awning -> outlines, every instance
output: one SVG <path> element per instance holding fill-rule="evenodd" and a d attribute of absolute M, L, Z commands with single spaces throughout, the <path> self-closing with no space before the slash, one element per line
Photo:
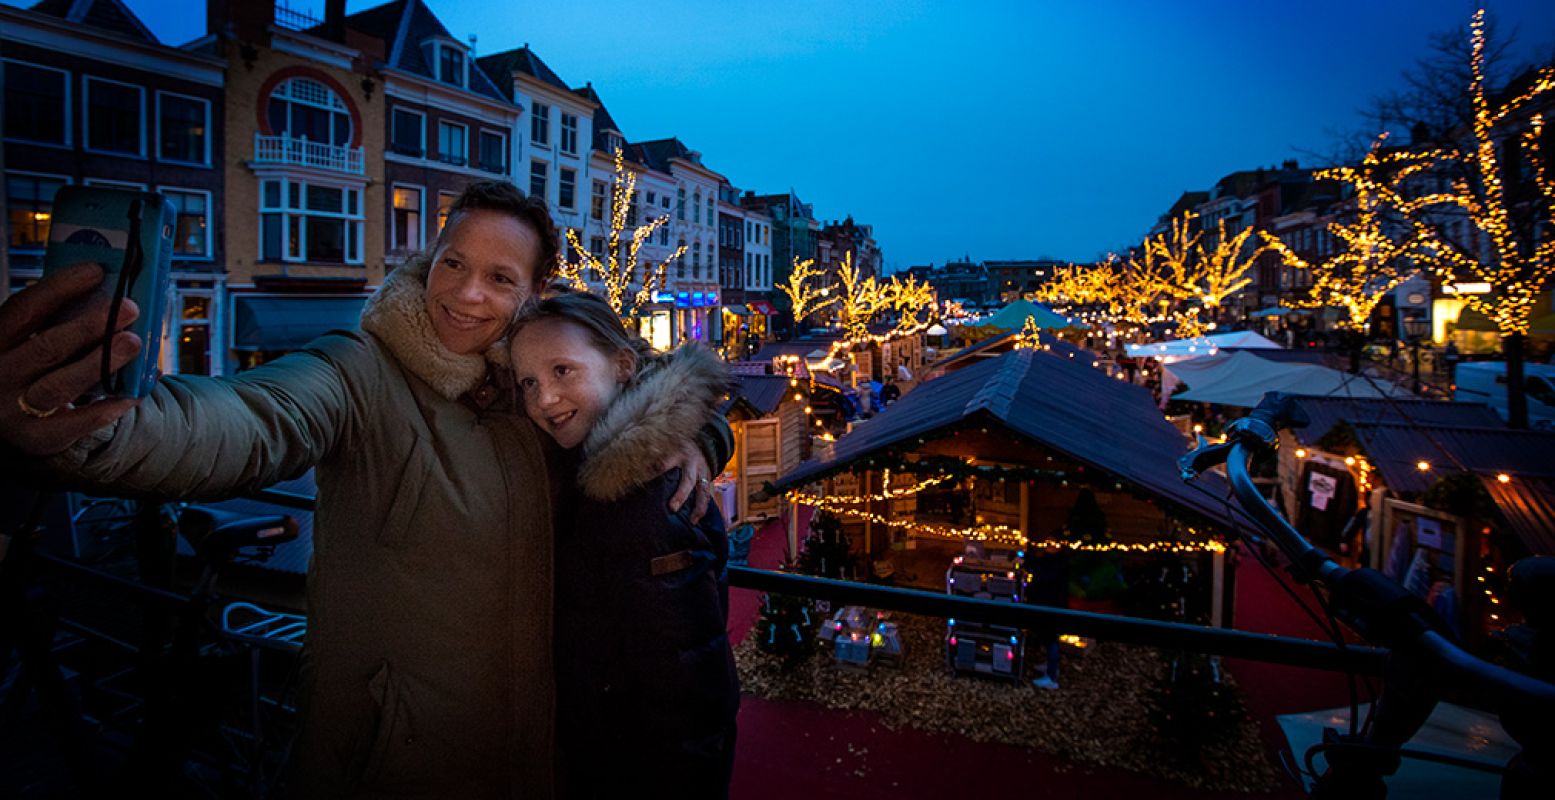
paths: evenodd
<path fill-rule="evenodd" d="M 724 312 L 740 316 L 750 316 L 750 312 L 745 307 L 737 305 L 728 305 L 723 307 Z"/>
<path fill-rule="evenodd" d="M 366 296 L 356 295 L 334 296 L 250 296 L 236 295 L 234 299 L 234 332 L 232 349 L 248 351 L 286 351 L 299 349 L 322 334 L 334 330 L 357 330 Z"/>
<path fill-rule="evenodd" d="M 748 308 L 758 314 L 766 316 L 773 316 L 778 312 L 766 301 L 756 300 L 747 304 Z"/>

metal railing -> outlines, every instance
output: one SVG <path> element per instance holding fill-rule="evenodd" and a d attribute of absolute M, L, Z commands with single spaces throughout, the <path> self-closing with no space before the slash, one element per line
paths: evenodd
<path fill-rule="evenodd" d="M 728 575 L 731 587 L 805 597 L 884 610 L 1031 629 L 1049 629 L 1102 640 L 1204 653 L 1322 670 L 1380 674 L 1388 652 L 1372 646 L 1348 645 L 1342 648 L 1330 642 L 1099 613 L 961 597 L 923 591 L 807 576 L 732 565 Z M 313 496 L 266 488 L 247 496 L 253 499 L 296 510 L 311 511 L 315 505 Z"/>
<path fill-rule="evenodd" d="M 279 164 L 305 166 L 360 175 L 365 174 L 363 148 L 336 145 L 283 135 L 264 135 L 256 132 L 253 162 L 260 164 Z"/>

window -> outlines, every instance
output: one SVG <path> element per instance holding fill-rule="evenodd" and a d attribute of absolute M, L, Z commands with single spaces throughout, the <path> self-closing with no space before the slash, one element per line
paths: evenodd
<path fill-rule="evenodd" d="M 209 102 L 203 99 L 157 91 L 158 159 L 166 161 L 205 165 L 209 163 L 210 120 L 211 116 Z"/>
<path fill-rule="evenodd" d="M 707 226 L 712 227 L 717 224 L 716 213 L 716 204 L 712 195 L 709 194 L 707 206 Z"/>
<path fill-rule="evenodd" d="M 595 219 L 604 220 L 607 209 L 607 188 L 605 182 L 596 180 L 592 182 L 590 216 Z"/>
<path fill-rule="evenodd" d="M 457 166 L 464 166 L 468 160 L 467 128 L 463 125 L 444 121 L 440 121 L 438 126 L 439 130 L 439 158 L 442 162 Z"/>
<path fill-rule="evenodd" d="M 702 202 L 700 190 L 693 194 L 693 202 L 691 214 L 692 223 L 700 223 Z"/>
<path fill-rule="evenodd" d="M 546 162 L 540 161 L 532 161 L 530 177 L 530 195 L 542 199 L 547 198 L 548 166 Z"/>
<path fill-rule="evenodd" d="M 646 201 L 649 206 L 654 206 L 658 202 L 656 194 L 654 191 L 646 191 Z"/>
<path fill-rule="evenodd" d="M 682 187 L 677 190 L 678 197 L 678 201 L 676 209 L 677 215 L 677 220 L 685 221 L 685 204 L 686 196 L 685 189 Z"/>
<path fill-rule="evenodd" d="M 464 86 L 464 60 L 463 53 L 453 47 L 446 45 L 439 46 L 438 71 L 438 78 L 442 82 L 458 86 Z"/>
<path fill-rule="evenodd" d="M 575 115 L 565 113 L 561 115 L 561 135 L 560 148 L 563 153 L 576 155 L 578 148 L 577 142 L 578 134 L 578 119 Z"/>
<path fill-rule="evenodd" d="M 418 187 L 394 186 L 392 190 L 393 211 L 390 246 L 392 250 L 418 250 L 422 248 L 422 189 Z"/>
<path fill-rule="evenodd" d="M 681 257 L 677 259 L 677 278 L 682 279 L 686 278 L 686 263 L 683 252 Z M 686 244 L 684 238 L 678 241 L 677 249 L 685 250 Z"/>
<path fill-rule="evenodd" d="M 179 292 L 178 303 L 179 315 L 176 320 L 170 320 L 170 325 L 178 325 L 177 355 L 175 370 L 176 374 L 195 375 L 212 375 L 211 352 L 212 327 L 211 318 L 214 306 L 210 292 Z"/>
<path fill-rule="evenodd" d="M 60 145 L 69 145 L 69 72 L 6 60 L 3 64 L 4 76 L 4 135 L 5 139 Z"/>
<path fill-rule="evenodd" d="M 628 202 L 626 218 L 626 224 L 634 228 L 638 223 L 639 201 L 641 197 L 641 192 L 634 191 Z"/>
<path fill-rule="evenodd" d="M 536 102 L 531 107 L 531 142 L 537 146 L 549 146 L 549 106 Z"/>
<path fill-rule="evenodd" d="M 298 77 L 282 82 L 271 94 L 268 106 L 268 122 L 272 134 L 345 147 L 352 141 L 350 115 L 344 101 L 329 87 L 315 80 Z"/>
<path fill-rule="evenodd" d="M 754 268 L 753 264 L 754 254 L 750 253 L 745 253 L 745 280 L 747 285 L 754 285 Z"/>
<path fill-rule="evenodd" d="M 362 263 L 363 212 L 360 189 L 313 185 L 290 179 L 269 179 L 261 182 L 260 260 L 358 264 Z"/>
<path fill-rule="evenodd" d="M 558 174 L 558 204 L 561 208 L 570 210 L 575 208 L 576 170 L 569 168 L 560 168 Z"/>
<path fill-rule="evenodd" d="M 159 189 L 173 205 L 176 215 L 173 248 L 173 257 L 183 259 L 206 259 L 211 257 L 210 242 L 210 196 L 209 192 L 160 187 Z"/>
<path fill-rule="evenodd" d="M 669 242 L 668 238 L 669 234 L 668 226 L 659 226 L 659 244 L 662 246 L 668 246 Z"/>
<path fill-rule="evenodd" d="M 7 199 L 8 233 L 9 247 L 14 251 L 31 250 L 40 251 L 46 246 L 52 213 L 53 195 L 68 182 L 63 178 L 21 175 L 13 172 L 4 176 Z"/>
<path fill-rule="evenodd" d="M 603 260 L 605 256 L 605 239 L 600 236 L 594 236 L 590 238 L 589 252 L 597 259 Z"/>
<path fill-rule="evenodd" d="M 144 91 L 142 87 L 88 77 L 86 81 L 86 112 L 87 148 L 94 151 L 124 155 L 144 156 L 143 127 L 142 123 Z"/>
<path fill-rule="evenodd" d="M 419 158 L 425 156 L 425 115 L 403 108 L 395 107 L 391 113 L 390 150 L 396 154 Z"/>
<path fill-rule="evenodd" d="M 701 272 L 701 252 L 700 245 L 695 245 L 692 250 L 692 275 L 693 279 L 699 279 Z"/>
<path fill-rule="evenodd" d="M 479 132 L 480 162 L 480 168 L 485 171 L 500 174 L 506 174 L 508 170 L 506 161 L 507 151 L 506 136 L 498 132 L 483 130 Z"/>
<path fill-rule="evenodd" d="M 445 226 L 450 215 L 453 204 L 457 198 L 456 194 L 444 192 L 440 192 L 438 198 L 437 227 L 437 233 L 440 234 Z"/>

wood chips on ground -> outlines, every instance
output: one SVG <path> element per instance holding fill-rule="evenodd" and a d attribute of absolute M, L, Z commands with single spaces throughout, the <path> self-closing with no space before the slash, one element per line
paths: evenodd
<path fill-rule="evenodd" d="M 735 651 L 743 691 L 765 699 L 811 701 L 835 709 L 866 709 L 880 714 L 884 724 L 1027 747 L 1068 760 L 1103 767 L 1116 767 L 1173 780 L 1194 788 L 1221 791 L 1268 792 L 1281 783 L 1267 756 L 1254 719 L 1243 718 L 1235 735 L 1204 752 L 1197 764 L 1183 764 L 1167 755 L 1147 715 L 1150 689 L 1165 667 L 1162 657 L 1154 649 L 1114 643 L 1097 643 L 1083 651 L 1065 648 L 1059 690 L 979 677 L 952 677 L 944 661 L 944 620 L 900 614 L 892 617 L 900 625 L 907 659 L 901 666 L 875 666 L 868 671 L 838 668 L 826 652 L 820 652 L 785 673 L 778 659 L 757 649 L 754 635 L 746 637 Z M 1042 658 L 1038 649 L 1028 644 L 1027 658 Z"/>

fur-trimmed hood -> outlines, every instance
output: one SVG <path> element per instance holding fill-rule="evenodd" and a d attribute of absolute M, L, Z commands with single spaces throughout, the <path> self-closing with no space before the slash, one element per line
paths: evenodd
<path fill-rule="evenodd" d="M 381 287 L 365 304 L 361 318 L 361 329 L 379 338 L 405 367 L 445 398 L 455 400 L 486 382 L 490 362 L 505 367 L 509 363 L 506 339 L 495 342 L 483 356 L 453 353 L 438 339 L 426 309 L 426 282 L 432 260 L 425 254 L 417 254 L 387 274 Z"/>
<path fill-rule="evenodd" d="M 636 383 L 621 394 L 595 425 L 584 444 L 584 460 L 579 475 L 579 484 L 586 495 L 599 500 L 615 500 L 657 477 L 659 462 L 694 440 L 732 384 L 728 368 L 712 350 L 697 344 L 686 344 L 655 365 L 640 372 Z"/>

